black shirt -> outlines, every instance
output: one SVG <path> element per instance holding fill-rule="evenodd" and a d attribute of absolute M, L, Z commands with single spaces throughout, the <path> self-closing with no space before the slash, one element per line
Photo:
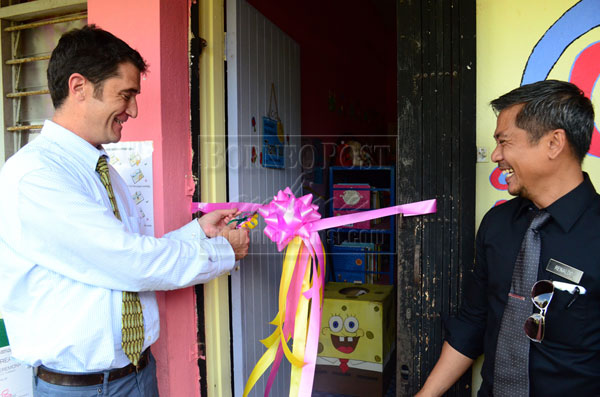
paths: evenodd
<path fill-rule="evenodd" d="M 575 283 L 545 270 L 551 258 L 582 271 L 583 275 L 579 284 L 587 290 L 586 294 L 578 296 L 570 307 L 566 307 L 573 297 L 570 293 L 556 289 L 546 313 L 546 324 L 544 340 L 540 343 L 530 342 L 530 384 L 531 396 L 600 396 L 600 199 L 587 175 L 583 183 L 548 207 L 551 218 L 540 230 L 542 244 L 538 280 L 544 279 Z M 446 339 L 453 348 L 473 359 L 483 353 L 482 385 L 478 396 L 489 396 L 492 391 L 495 353 L 499 329 L 504 308 L 507 302 L 515 260 L 530 219 L 528 214 L 533 205 L 529 200 L 518 197 L 489 210 L 481 222 L 476 239 L 476 261 L 474 271 L 467 273 L 462 305 L 457 316 L 448 320 L 446 324 Z"/>

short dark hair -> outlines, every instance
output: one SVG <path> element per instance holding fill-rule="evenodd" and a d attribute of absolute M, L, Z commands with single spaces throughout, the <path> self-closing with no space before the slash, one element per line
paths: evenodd
<path fill-rule="evenodd" d="M 139 69 L 140 73 L 146 72 L 148 66 L 139 53 L 122 40 L 110 33 L 99 28 L 92 24 L 79 29 L 72 30 L 62 35 L 56 47 L 52 52 L 47 71 L 48 86 L 53 104 L 56 110 L 60 107 L 68 95 L 68 79 L 74 73 L 80 73 L 94 85 L 94 96 L 102 96 L 103 81 L 117 75 L 119 65 L 125 62 L 130 62 Z"/>
<path fill-rule="evenodd" d="M 491 105 L 497 114 L 506 108 L 516 105 L 523 105 L 516 117 L 516 125 L 528 132 L 530 142 L 535 144 L 548 132 L 555 129 L 563 129 L 566 134 L 567 140 L 573 150 L 574 154 L 581 163 L 589 149 L 594 128 L 594 110 L 590 99 L 585 96 L 583 91 L 575 85 L 569 82 L 554 80 L 545 80 L 521 86 L 492 101 Z"/>

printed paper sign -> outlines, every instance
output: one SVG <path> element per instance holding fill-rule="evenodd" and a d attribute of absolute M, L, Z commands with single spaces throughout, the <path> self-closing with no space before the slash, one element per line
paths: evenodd
<path fill-rule="evenodd" d="M 102 145 L 109 155 L 111 165 L 116 169 L 127 184 L 131 195 L 137 207 L 139 215 L 142 219 L 142 234 L 153 236 L 154 232 L 153 199 L 153 182 L 152 165 L 153 141 L 140 141 L 138 142 L 121 142 L 112 144 Z"/>

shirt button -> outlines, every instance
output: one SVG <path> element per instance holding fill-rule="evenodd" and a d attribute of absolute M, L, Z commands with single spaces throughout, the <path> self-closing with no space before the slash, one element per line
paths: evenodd
<path fill-rule="evenodd" d="M 145 311 L 145 305 L 143 304 L 141 306 L 143 311 L 144 309 Z"/>
<path fill-rule="evenodd" d="M 149 337 L 148 335 L 147 340 L 150 341 L 151 339 L 150 335 Z"/>

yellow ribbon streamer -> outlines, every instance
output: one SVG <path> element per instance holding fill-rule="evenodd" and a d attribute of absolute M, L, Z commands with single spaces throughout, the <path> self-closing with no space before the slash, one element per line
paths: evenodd
<path fill-rule="evenodd" d="M 283 350 L 286 357 L 293 366 L 298 366 L 302 367 L 304 365 L 303 354 L 300 357 L 292 353 L 289 348 L 287 342 L 289 338 L 285 338 L 283 331 L 283 327 L 286 316 L 286 310 L 288 309 L 286 306 L 288 292 L 292 277 L 299 253 L 303 245 L 302 239 L 300 237 L 296 237 L 289 243 L 284 260 L 281 280 L 279 294 L 279 323 L 280 337 Z M 295 308 L 288 308 L 292 310 Z"/>
<path fill-rule="evenodd" d="M 276 343 L 272 343 L 267 350 L 259 360 L 252 371 L 245 386 L 243 396 L 247 397 L 250 391 L 251 391 L 255 384 L 274 360 L 276 355 L 278 345 Z"/>
<path fill-rule="evenodd" d="M 304 344 L 306 339 L 306 331 L 295 334 L 294 347 L 294 354 L 289 348 L 287 343 L 291 337 L 286 338 L 283 332 L 283 328 L 287 309 L 295 309 L 286 307 L 287 297 L 295 266 L 304 244 L 300 237 L 295 237 L 287 246 L 284 260 L 280 285 L 279 304 L 279 311 L 271 323 L 277 326 L 275 330 L 269 337 L 260 341 L 268 348 L 255 366 L 250 375 L 245 386 L 243 396 L 247 397 L 250 392 L 258 380 L 264 373 L 270 365 L 274 362 L 279 344 L 280 343 L 286 357 L 295 369 L 297 367 L 301 369 L 304 364 L 304 347 L 300 348 L 296 348 L 296 339 L 301 339 L 303 334 Z M 298 313 L 296 314 L 295 332 L 298 327 L 306 329 L 308 304 L 308 301 L 302 294 L 299 299 L 299 310 L 301 305 L 302 300 L 306 301 L 307 308 L 304 312 L 304 316 Z M 307 265 L 307 269 L 305 273 L 302 287 L 301 294 L 305 291 L 305 284 L 309 284 L 310 274 L 310 266 Z M 304 325 L 298 324 L 303 322 Z"/>
<path fill-rule="evenodd" d="M 289 396 L 294 397 L 298 396 L 302 372 L 302 367 L 304 364 L 304 355 L 306 344 L 308 322 L 309 300 L 304 296 L 304 292 L 308 291 L 311 287 L 310 283 L 311 269 L 311 259 L 309 257 L 304 274 L 300 296 L 296 313 L 295 320 L 293 351 L 294 355 L 302 358 L 302 366 L 292 365 Z"/>

